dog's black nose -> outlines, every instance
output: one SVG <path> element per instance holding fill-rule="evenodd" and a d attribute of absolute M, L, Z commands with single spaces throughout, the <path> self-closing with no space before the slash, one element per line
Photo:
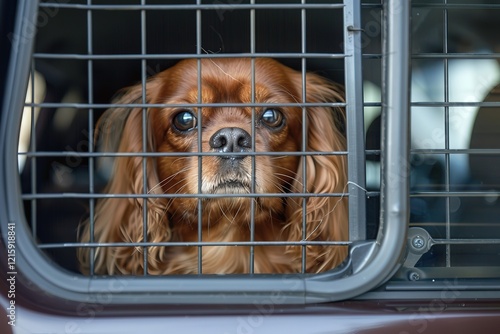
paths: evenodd
<path fill-rule="evenodd" d="M 223 128 L 213 134 L 209 141 L 210 146 L 215 150 L 222 153 L 241 152 L 247 152 L 251 150 L 252 144 L 252 140 L 250 134 L 242 128 L 232 127 Z M 235 159 L 241 159 L 246 156 L 240 155 L 227 155 L 221 157 L 226 159 L 230 158 Z"/>

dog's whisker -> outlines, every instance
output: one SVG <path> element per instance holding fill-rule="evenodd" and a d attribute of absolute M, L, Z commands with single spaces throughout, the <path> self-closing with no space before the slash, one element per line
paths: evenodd
<path fill-rule="evenodd" d="M 186 167 L 182 169 L 173 174 L 166 178 L 165 178 L 151 188 L 148 192 L 148 194 L 154 191 L 158 188 L 163 187 L 163 185 L 167 183 L 172 179 L 179 175 L 188 171 L 194 167 Z"/>
<path fill-rule="evenodd" d="M 171 185 L 170 186 L 170 187 L 164 190 L 164 193 L 169 193 L 171 189 L 175 187 L 180 184 L 182 184 L 182 187 L 176 191 L 176 193 L 180 193 L 180 189 L 186 188 L 187 187 L 196 181 L 188 180 L 186 181 L 185 177 L 177 182 Z M 190 170 L 188 169 L 184 170 L 186 171 Z M 169 181 L 165 182 L 164 183 L 164 184 L 168 182 Z M 179 173 L 175 174 L 178 175 Z"/>
<path fill-rule="evenodd" d="M 297 187 L 298 186 L 302 187 L 303 185 L 303 183 L 295 178 L 296 179 L 290 179 L 290 176 L 286 175 L 287 174 L 275 173 L 275 175 L 281 183 L 276 182 L 277 185 L 285 185 L 290 187 L 291 188 L 297 188 Z M 296 182 L 297 184 L 297 186 L 295 184 Z"/>

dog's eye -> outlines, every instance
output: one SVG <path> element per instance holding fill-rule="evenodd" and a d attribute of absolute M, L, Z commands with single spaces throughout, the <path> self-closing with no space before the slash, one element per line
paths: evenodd
<path fill-rule="evenodd" d="M 261 119 L 264 124 L 269 127 L 276 128 L 280 127 L 283 123 L 284 121 L 284 117 L 282 113 L 278 110 L 274 109 L 266 109 L 263 114 L 262 113 Z"/>
<path fill-rule="evenodd" d="M 174 116 L 173 124 L 176 129 L 180 131 L 185 132 L 194 129 L 197 125 L 197 120 L 192 111 L 187 110 L 183 110 Z"/>

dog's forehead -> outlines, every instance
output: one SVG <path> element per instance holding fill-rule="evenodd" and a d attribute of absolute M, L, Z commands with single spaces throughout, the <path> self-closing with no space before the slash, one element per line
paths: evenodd
<path fill-rule="evenodd" d="M 221 59 L 213 61 L 206 60 L 203 64 L 201 72 L 202 74 L 202 81 L 214 79 L 217 79 L 230 85 L 232 84 L 249 85 L 253 82 L 257 84 L 271 86 L 286 84 L 289 80 L 289 75 L 296 72 L 271 59 L 256 59 L 253 64 L 249 59 Z"/>
<path fill-rule="evenodd" d="M 207 108 L 202 111 L 202 123 L 205 130 L 210 131 L 214 131 L 220 128 L 225 127 L 238 127 L 243 128 L 249 132 L 251 131 L 251 124 L 252 110 L 249 108 L 235 108 L 227 107 L 225 108 Z"/>
<path fill-rule="evenodd" d="M 177 87 L 175 95 L 179 98 L 186 98 L 191 103 L 239 103 L 264 102 L 289 102 L 279 95 L 285 95 L 289 93 L 282 94 L 286 90 L 284 85 L 276 86 L 271 86 L 267 83 L 257 81 L 252 84 L 250 78 L 239 77 L 235 78 L 208 76 L 204 76 L 201 81 L 201 92 L 199 92 L 199 85 L 196 81 L 189 83 L 189 88 L 185 87 Z"/>
<path fill-rule="evenodd" d="M 167 102 L 216 104 L 220 103 L 229 105 L 225 107 L 215 107 L 207 106 L 202 109 L 208 113 L 207 117 L 219 110 L 237 117 L 250 118 L 252 113 L 252 107 L 239 104 L 262 103 L 273 103 L 278 105 L 282 103 L 297 103 L 300 99 L 300 87 L 296 87 L 291 78 L 295 72 L 271 59 L 256 59 L 253 66 L 250 59 L 233 59 L 224 58 L 220 59 L 203 59 L 200 67 L 194 58 L 180 63 L 172 68 L 170 79 L 166 83 L 172 93 L 163 95 L 169 97 Z M 252 70 L 255 70 L 255 75 L 252 75 Z M 253 108 L 258 111 L 263 108 Z M 201 92 L 198 91 L 201 84 Z"/>
<path fill-rule="evenodd" d="M 242 77 L 250 79 L 253 72 L 256 77 L 265 75 L 267 72 L 267 76 L 272 71 L 275 75 L 288 70 L 293 71 L 283 65 L 272 59 L 268 58 L 259 58 L 254 60 L 254 62 L 248 58 L 218 58 L 214 59 L 203 59 L 199 68 L 197 67 L 191 66 L 192 69 L 201 70 L 204 76 L 205 74 L 214 76 L 226 76 L 235 78 Z"/>

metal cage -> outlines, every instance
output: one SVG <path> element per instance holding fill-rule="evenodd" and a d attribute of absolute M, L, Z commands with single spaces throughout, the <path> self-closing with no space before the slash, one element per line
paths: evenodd
<path fill-rule="evenodd" d="M 278 295 L 280 305 L 343 300 L 357 297 L 380 298 L 389 292 L 396 292 L 403 296 L 419 290 L 419 298 L 432 296 L 436 280 L 471 278 L 475 280 L 456 286 L 462 297 L 472 296 L 471 287 L 489 291 L 489 298 L 498 297 L 500 291 L 498 259 L 500 236 L 495 235 L 499 221 L 488 219 L 480 226 L 459 226 L 460 232 L 455 233 L 454 206 L 457 199 L 484 198 L 495 207 L 499 189 L 454 184 L 455 162 L 465 156 L 485 158 L 489 165 L 500 152 L 499 147 L 454 147 L 450 127 L 457 107 L 499 108 L 498 100 L 468 102 L 450 97 L 450 63 L 455 59 L 498 59 L 498 53 L 453 53 L 449 47 L 448 25 L 454 10 L 470 8 L 458 3 L 427 4 L 415 1 L 412 9 L 410 1 L 361 2 L 357 0 L 277 3 L 254 1 L 234 3 L 197 1 L 189 4 L 164 4 L 160 1 L 125 1 L 121 4 L 86 1 L 20 1 L 16 31 L 12 36 L 14 60 L 10 67 L 9 80 L 2 115 L 2 149 L 5 157 L 0 167 L 4 194 L 2 231 L 6 245 L 9 228 L 16 231 L 16 272 L 36 285 L 33 289 L 38 292 L 49 291 L 54 298 L 72 303 L 96 302 L 104 293 L 111 296 L 109 304 L 119 305 L 133 302 L 147 304 L 269 303 L 269 296 Z M 92 227 L 96 199 L 106 197 L 98 191 L 103 181 L 96 171 L 98 158 L 126 156 L 120 152 L 95 152 L 94 128 L 98 113 L 118 105 L 100 101 L 103 90 L 108 96 L 125 82 L 141 81 L 144 88 L 147 77 L 183 58 L 203 59 L 217 57 L 273 57 L 302 71 L 303 88 L 307 69 L 323 70 L 330 78 L 343 81 L 345 88 L 345 106 L 347 118 L 347 151 L 326 153 L 346 155 L 348 160 L 348 181 L 344 193 L 323 195 L 349 198 L 349 240 L 331 245 L 349 245 L 349 258 L 340 268 L 320 274 L 244 275 L 207 276 L 199 275 L 150 277 L 147 273 L 147 251 L 144 251 L 145 276 L 121 277 L 82 276 L 69 265 L 65 270 L 49 261 L 46 252 L 64 267 L 68 262 L 67 254 L 79 247 L 90 248 L 120 246 L 139 247 L 170 246 L 148 242 L 121 244 L 81 243 L 54 232 L 75 229 L 79 221 L 50 230 L 40 217 L 58 210 L 50 223 L 67 214 L 79 200 L 86 203 Z M 410 99 L 415 79 L 415 64 L 441 62 L 443 93 L 437 101 Z M 413 120 L 420 121 L 419 110 L 440 107 L 443 132 L 438 134 L 440 145 L 417 145 Z M 424 17 L 436 13 L 443 16 L 441 52 L 416 49 L 419 41 L 411 33 Z M 49 141 L 41 141 L 37 130 L 45 120 L 41 114 L 49 112 L 58 124 L 71 121 L 61 115 L 71 112 L 83 125 L 75 138 L 62 138 L 53 133 Z M 373 63 L 379 71 L 380 96 L 372 102 L 364 100 L 364 75 Z M 292 22 L 285 28 L 295 33 L 270 35 L 268 40 L 262 37 L 260 13 L 265 19 L 276 18 L 278 23 Z M 381 108 L 375 145 L 366 145 L 369 136 L 365 132 L 366 111 L 370 108 Z M 456 260 L 460 255 L 484 254 L 486 259 L 477 272 L 468 262 Z M 38 72 L 50 77 L 51 93 L 39 101 L 37 93 L 41 86 Z M 24 107 L 28 119 L 26 132 L 31 133 L 24 149 L 18 149 Z M 206 33 L 224 22 L 232 27 L 241 25 L 243 33 L 226 30 L 223 35 Z M 58 47 L 58 30 L 71 30 L 74 44 Z M 426 176 L 438 174 L 442 179 L 423 184 L 419 178 L 424 166 Z M 106 70 L 110 81 L 103 84 L 100 71 L 119 63 L 118 71 Z M 261 243 L 250 240 L 221 245 L 258 247 Z M 75 96 L 67 86 L 76 82 L 87 96 Z M 139 194 L 120 194 L 110 195 L 146 199 L 152 196 L 146 192 Z M 158 46 L 160 38 L 174 38 L 165 44 L 173 45 L 168 52 Z M 162 27 L 173 37 L 157 36 L 151 27 Z M 40 186 L 40 178 L 52 178 L 53 188 Z M 498 9 L 498 5 L 471 5 L 472 9 Z M 287 243 L 303 247 L 313 243 L 305 239 Z M 147 158 L 162 154 L 142 151 L 144 169 Z M 201 237 L 197 242 L 182 244 L 199 247 L 208 246 Z M 176 16 L 178 26 L 169 26 L 164 18 Z M 112 17 L 126 28 L 106 23 Z M 440 215 L 418 215 L 428 210 L 436 210 Z M 177 33 L 186 36 L 184 44 L 175 39 Z M 481 248 L 478 252 L 466 250 L 471 244 Z M 33 28 L 38 28 L 38 36 L 56 36 L 39 40 Z M 294 195 L 305 197 L 318 195 L 303 192 Z M 127 32 L 138 27 L 140 32 L 132 36 Z M 144 100 L 135 107 L 148 108 Z M 72 144 L 59 144 L 64 139 L 72 140 Z M 283 37 L 285 47 L 275 42 Z M 124 68 L 131 68 L 131 74 L 123 74 Z M 442 260 L 429 262 L 430 255 Z M 46 302 L 56 308 L 52 299 Z M 376 173 L 367 181 L 369 172 Z M 295 154 L 316 154 L 302 151 Z"/>

